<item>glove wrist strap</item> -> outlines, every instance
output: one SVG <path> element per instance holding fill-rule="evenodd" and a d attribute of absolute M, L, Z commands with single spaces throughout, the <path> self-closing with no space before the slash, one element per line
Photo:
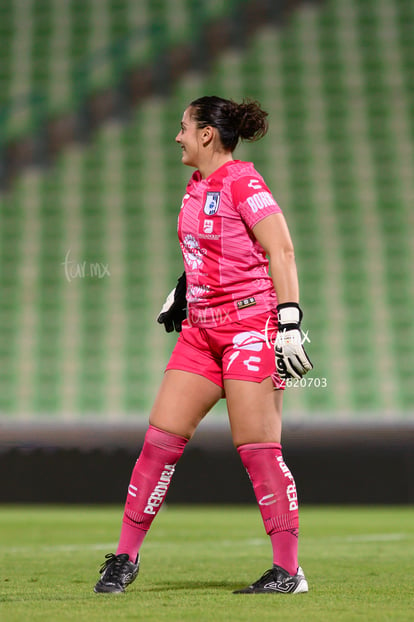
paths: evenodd
<path fill-rule="evenodd" d="M 298 303 L 282 303 L 277 306 L 278 318 L 278 322 L 280 326 L 286 327 L 286 325 L 297 328 L 299 327 L 302 319 L 302 312 Z"/>

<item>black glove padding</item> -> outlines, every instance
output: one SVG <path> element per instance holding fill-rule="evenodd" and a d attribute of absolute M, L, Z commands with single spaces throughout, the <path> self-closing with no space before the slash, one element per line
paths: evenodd
<path fill-rule="evenodd" d="M 303 315 L 298 303 L 282 303 L 277 306 L 278 318 L 278 331 L 274 347 L 276 360 L 276 366 L 280 377 L 284 379 L 293 377 L 299 379 L 305 374 L 313 368 L 313 366 L 303 347 L 302 340 L 302 335 L 300 326 Z"/>
<path fill-rule="evenodd" d="M 186 291 L 186 276 L 184 271 L 183 273 L 179 278 L 176 286 L 169 294 L 157 318 L 158 323 L 163 324 L 167 333 L 171 333 L 174 329 L 178 332 L 181 332 L 182 326 L 182 322 L 186 317 L 187 308 Z"/>

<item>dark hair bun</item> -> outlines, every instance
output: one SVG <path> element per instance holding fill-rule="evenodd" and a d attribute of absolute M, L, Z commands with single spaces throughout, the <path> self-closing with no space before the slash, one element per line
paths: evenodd
<path fill-rule="evenodd" d="M 237 120 L 239 135 L 241 139 L 252 141 L 258 140 L 264 136 L 268 130 L 268 124 L 267 119 L 268 113 L 263 110 L 260 105 L 259 102 L 251 100 L 243 100 L 243 102 L 239 104 L 235 104 L 235 112 Z"/>
<path fill-rule="evenodd" d="M 234 150 L 240 139 L 250 141 L 254 141 L 263 137 L 266 133 L 268 129 L 268 124 L 267 119 L 268 113 L 263 110 L 258 102 L 250 99 L 245 99 L 239 104 L 231 100 L 225 99 L 215 96 L 204 96 L 190 103 L 198 127 L 202 128 L 210 125 L 218 129 L 223 146 L 230 151 Z"/>

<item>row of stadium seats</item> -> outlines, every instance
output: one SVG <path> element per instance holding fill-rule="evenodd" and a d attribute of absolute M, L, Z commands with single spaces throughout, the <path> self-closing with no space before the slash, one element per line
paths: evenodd
<path fill-rule="evenodd" d="M 46 106 L 49 116 L 67 111 L 78 103 L 81 92 L 86 89 L 87 93 L 115 84 L 127 67 L 147 62 L 163 47 L 190 40 L 196 34 L 194 24 L 225 15 L 239 0 L 210 0 L 207 4 L 188 0 L 70 0 L 3 0 L 0 4 L 0 108 L 0 122 L 4 116 L 6 136 L 11 137 L 27 132 L 36 124 L 40 106 Z"/>
<path fill-rule="evenodd" d="M 268 27 L 257 33 L 243 51 L 233 49 L 219 58 L 206 76 L 191 73 L 178 83 L 168 100 L 153 97 L 138 108 L 130 123 L 113 122 L 100 129 L 90 147 L 71 146 L 49 172 L 27 171 L 17 182 L 11 194 L 1 200 L 0 227 L 1 258 L 0 345 L 0 412 L 23 417 L 59 414 L 63 419 L 98 415 L 112 420 L 148 411 L 173 342 L 154 321 L 161 303 L 183 268 L 175 233 L 177 213 L 190 171 L 182 166 L 174 140 L 185 104 L 201 94 L 215 93 L 238 100 L 245 96 L 258 98 L 270 115 L 270 134 L 257 144 L 241 146 L 235 156 L 255 161 L 285 213 L 295 243 L 305 321 L 310 341 L 306 347 L 316 367 L 307 380 L 287 392 L 285 403 L 291 419 L 342 417 L 408 417 L 414 402 L 414 389 L 410 377 L 414 361 L 412 216 L 414 151 L 413 74 L 414 42 L 407 34 L 414 25 L 413 4 L 406 0 L 331 0 L 318 7 L 303 5 L 282 30 Z"/>

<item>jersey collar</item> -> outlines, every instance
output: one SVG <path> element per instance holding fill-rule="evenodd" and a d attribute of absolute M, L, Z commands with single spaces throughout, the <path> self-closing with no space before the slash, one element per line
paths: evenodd
<path fill-rule="evenodd" d="M 202 179 L 200 171 L 196 170 L 193 174 L 191 180 L 194 182 L 205 182 L 208 184 L 214 183 L 220 181 L 228 175 L 229 168 L 237 164 L 240 164 L 241 160 L 230 160 L 222 165 L 212 173 L 206 178 Z"/>

